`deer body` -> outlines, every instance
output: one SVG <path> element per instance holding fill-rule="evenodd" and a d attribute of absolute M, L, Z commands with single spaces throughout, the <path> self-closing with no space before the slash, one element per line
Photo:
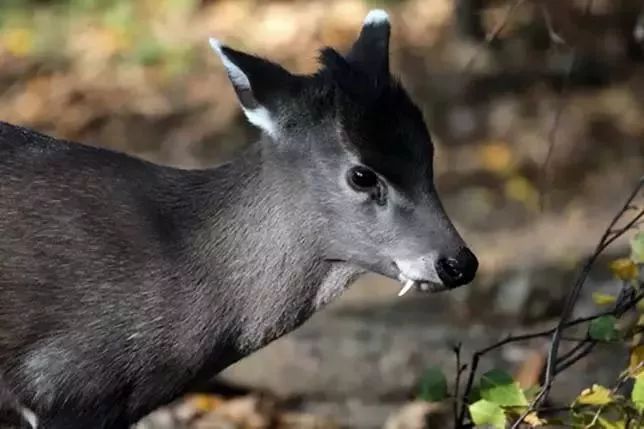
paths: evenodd
<path fill-rule="evenodd" d="M 381 112 L 370 104 L 372 86 L 338 82 L 337 72 L 351 74 L 352 62 L 327 50 L 326 70 L 314 76 L 296 77 L 273 63 L 212 43 L 225 65 L 246 116 L 264 131 L 263 138 L 229 163 L 205 170 L 184 170 L 156 165 L 121 153 L 59 140 L 0 122 L 0 399 L 10 396 L 36 414 L 39 427 L 47 429 L 126 428 L 157 407 L 172 400 L 200 381 L 299 326 L 313 313 L 342 292 L 360 274 L 371 270 L 403 281 L 406 285 L 427 288 L 432 282 L 447 288 L 467 283 L 474 275 L 477 260 L 467 249 L 440 207 L 431 183 L 431 145 L 421 117 L 399 87 L 379 89 L 397 104 Z M 349 59 L 371 58 L 383 67 L 390 25 L 379 11 L 370 14 Z M 375 123 L 371 111 L 401 125 L 412 143 L 388 150 L 383 142 L 364 147 L 363 123 Z M 400 163 L 419 166 L 408 171 Z M 304 103 L 307 108 L 296 109 L 294 103 Z"/>
<path fill-rule="evenodd" d="M 317 225 L 310 225 L 294 235 L 291 230 L 307 206 L 286 201 L 298 197 L 296 188 L 261 161 L 261 145 L 254 145 L 238 160 L 211 170 L 193 171 L 162 167 L 110 151 L 54 140 L 4 123 L 0 127 L 0 169 L 1 173 L 0 228 L 4 233 L 0 245 L 0 280 L 3 290 L 0 306 L 0 359 L 4 380 L 20 398 L 34 397 L 34 403 L 60 409 L 71 403 L 74 416 L 103 404 L 85 403 L 84 398 L 100 398 L 107 403 L 127 401 L 115 416 L 133 421 L 181 392 L 204 370 L 215 372 L 300 324 L 329 297 L 319 291 L 339 292 L 359 270 L 321 262 L 315 250 Z M 34 282 L 36 287 L 24 288 L 25 282 Z M 31 198 L 21 198 L 28 191 Z"/>

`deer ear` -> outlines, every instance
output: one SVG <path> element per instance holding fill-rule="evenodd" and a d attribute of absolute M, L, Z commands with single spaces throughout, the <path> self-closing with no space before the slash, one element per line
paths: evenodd
<path fill-rule="evenodd" d="M 389 47 L 390 27 L 389 16 L 383 9 L 374 9 L 369 12 L 365 18 L 363 24 L 359 37 L 354 43 L 350 51 L 347 56 L 347 60 L 351 63 L 357 66 L 364 72 L 376 78 L 388 78 L 389 74 Z"/>
<path fill-rule="evenodd" d="M 274 138 L 278 133 L 277 113 L 275 108 L 277 100 L 283 95 L 287 93 L 298 79 L 280 66 L 267 60 L 229 48 L 216 39 L 210 37 L 209 41 L 213 50 L 217 53 L 226 69 L 229 78 L 245 115 L 250 122 Z"/>

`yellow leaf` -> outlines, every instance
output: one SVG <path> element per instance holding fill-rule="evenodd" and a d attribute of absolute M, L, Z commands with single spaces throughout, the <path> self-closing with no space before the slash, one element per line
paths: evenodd
<path fill-rule="evenodd" d="M 622 280 L 631 280 L 637 278 L 638 274 L 638 270 L 636 265 L 631 259 L 627 258 L 619 258 L 610 263 L 609 267 L 613 274 L 618 278 Z"/>
<path fill-rule="evenodd" d="M 595 384 L 591 388 L 583 390 L 576 400 L 577 403 L 587 405 L 607 405 L 613 401 L 613 395 L 611 391 L 605 387 Z"/>
<path fill-rule="evenodd" d="M 632 376 L 637 376 L 641 374 L 644 370 L 644 345 L 638 345 L 632 349 L 630 353 L 629 364 L 629 370 Z"/>
<path fill-rule="evenodd" d="M 538 190 L 536 188 L 529 180 L 522 176 L 514 176 L 507 180 L 504 186 L 504 191 L 507 198 L 521 202 L 527 207 L 533 209 L 538 208 L 539 196 Z"/>
<path fill-rule="evenodd" d="M 480 155 L 483 166 L 488 170 L 499 173 L 506 173 L 511 169 L 513 160 L 512 159 L 512 154 L 508 145 L 503 142 L 492 142 L 481 147 L 480 151 Z"/>
<path fill-rule="evenodd" d="M 537 412 L 532 412 L 528 414 L 524 417 L 524 422 L 530 425 L 530 427 L 537 427 L 545 425 L 547 423 L 546 420 L 540 419 L 536 413 Z"/>
<path fill-rule="evenodd" d="M 33 33 L 29 30 L 25 28 L 15 28 L 7 31 L 5 35 L 2 38 L 2 43 L 8 52 L 17 57 L 23 57 L 28 55 L 32 50 L 34 42 Z"/>
<path fill-rule="evenodd" d="M 596 304 L 601 305 L 605 305 L 612 304 L 616 302 L 616 297 L 607 294 L 595 292 L 593 292 L 592 295 L 593 300 Z"/>
<path fill-rule="evenodd" d="M 221 405 L 222 401 L 219 397 L 213 395 L 201 394 L 196 394 L 191 396 L 191 401 L 195 409 L 203 413 L 209 412 L 215 409 L 220 405 Z"/>

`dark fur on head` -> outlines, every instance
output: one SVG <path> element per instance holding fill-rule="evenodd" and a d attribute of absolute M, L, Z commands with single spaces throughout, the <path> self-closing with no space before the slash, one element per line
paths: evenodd
<path fill-rule="evenodd" d="M 418 183 L 418 178 L 415 174 L 409 175 L 410 169 L 400 169 L 400 165 L 409 164 L 424 165 L 426 168 L 418 173 L 431 176 L 431 161 L 433 154 L 431 139 L 426 129 L 422 114 L 398 80 L 387 70 L 375 68 L 370 70 L 366 62 L 358 62 L 350 56 L 346 58 L 332 48 L 328 47 L 321 50 L 320 61 L 322 68 L 318 73 L 324 83 L 330 81 L 336 92 L 336 106 L 338 118 L 347 134 L 347 140 L 364 162 L 388 178 L 403 189 L 408 189 L 414 183 Z"/>

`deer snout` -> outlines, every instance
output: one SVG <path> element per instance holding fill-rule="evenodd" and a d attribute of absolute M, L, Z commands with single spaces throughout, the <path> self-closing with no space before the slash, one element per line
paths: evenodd
<path fill-rule="evenodd" d="M 475 255 L 467 248 L 460 248 L 456 255 L 450 256 L 442 256 L 438 258 L 435 264 L 436 271 L 440 279 L 447 288 L 453 288 L 470 283 L 474 278 L 478 268 L 478 261 Z"/>

